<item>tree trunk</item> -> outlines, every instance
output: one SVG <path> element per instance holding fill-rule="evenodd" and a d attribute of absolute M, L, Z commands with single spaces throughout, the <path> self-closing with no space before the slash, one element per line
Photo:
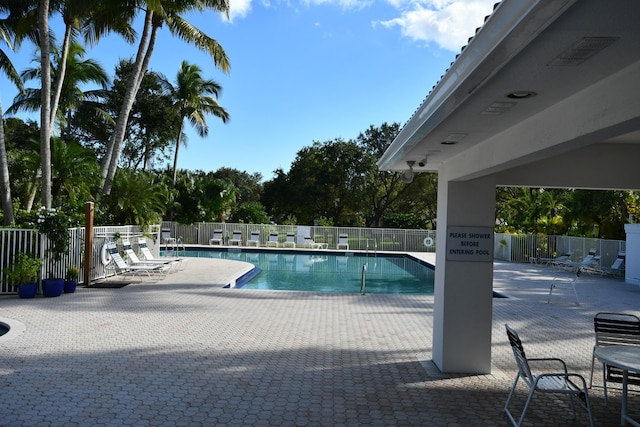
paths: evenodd
<path fill-rule="evenodd" d="M 180 123 L 178 136 L 177 138 L 175 151 L 174 155 L 173 174 L 172 185 L 174 188 L 176 183 L 177 177 L 177 168 L 179 149 L 181 143 L 182 135 L 183 128 L 184 118 L 182 118 Z"/>
<path fill-rule="evenodd" d="M 42 174 L 42 191 L 41 196 L 42 206 L 50 209 L 52 204 L 51 189 L 51 158 L 50 141 L 51 129 L 50 125 L 51 85 L 51 78 L 50 55 L 48 16 L 49 8 L 49 0 L 40 0 L 38 11 L 38 26 L 40 38 L 41 84 L 40 144 L 41 146 L 40 155 Z"/>
<path fill-rule="evenodd" d="M 0 104 L 0 190 L 1 204 L 3 212 L 3 225 L 8 226 L 14 222 L 14 217 L 11 194 L 10 177 L 8 167 L 7 153 L 6 149 L 5 140 L 3 116 L 3 111 L 1 101 Z"/>
<path fill-rule="evenodd" d="M 148 60 L 149 50 L 153 50 L 153 44 L 155 41 L 154 30 L 152 26 L 153 14 L 152 10 L 147 10 L 145 17 L 145 23 L 143 32 L 138 49 L 134 66 L 133 75 L 137 78 L 132 78 L 125 94 L 114 132 L 107 148 L 105 156 L 102 161 L 101 169 L 102 177 L 102 194 L 106 195 L 110 194 L 113 179 L 118 165 L 120 153 L 124 139 L 129 116 L 134 103 L 138 89 L 140 85 L 138 76 L 145 74 L 145 64 L 148 64 Z"/>
<path fill-rule="evenodd" d="M 56 78 L 56 82 L 54 95 L 51 106 L 50 121 L 50 133 L 51 135 L 60 98 L 67 67 L 67 63 L 71 33 L 71 26 L 66 24 L 62 50 L 62 54 L 59 66 L 59 72 Z"/>

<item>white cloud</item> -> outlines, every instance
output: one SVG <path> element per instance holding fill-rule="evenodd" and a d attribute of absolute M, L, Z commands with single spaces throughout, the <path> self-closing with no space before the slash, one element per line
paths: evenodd
<path fill-rule="evenodd" d="M 344 10 L 359 10 L 369 6 L 373 3 L 373 0 L 302 0 L 302 3 L 308 6 L 319 5 L 334 5 L 339 7 Z"/>
<path fill-rule="evenodd" d="M 230 0 L 229 22 L 233 22 L 237 18 L 244 18 L 251 10 L 251 0 Z"/>
<path fill-rule="evenodd" d="M 468 43 L 468 38 L 475 34 L 475 29 L 483 25 L 484 17 L 492 13 L 493 5 L 499 0 L 423 0 L 419 2 L 406 3 L 402 0 L 387 0 L 390 4 L 399 9 L 403 10 L 400 17 L 384 21 L 374 22 L 374 25 L 380 24 L 388 28 L 399 27 L 403 36 L 408 37 L 414 40 L 429 43 L 435 43 L 441 48 L 457 52 Z"/>

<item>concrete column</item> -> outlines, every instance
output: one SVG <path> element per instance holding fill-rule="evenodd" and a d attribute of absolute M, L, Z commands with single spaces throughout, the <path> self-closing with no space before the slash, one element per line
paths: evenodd
<path fill-rule="evenodd" d="M 495 208 L 495 181 L 491 176 L 463 182 L 449 182 L 442 172 L 439 176 L 438 201 L 436 267 L 435 276 L 433 343 L 432 358 L 441 371 L 453 373 L 489 373 L 491 369 L 491 353 L 493 258 L 493 236 Z M 488 241 L 475 241 L 470 237 L 470 243 L 455 238 L 465 234 L 449 232 L 470 229 L 469 235 L 479 232 L 491 233 Z M 471 251 L 485 244 L 489 246 L 488 255 L 483 250 L 479 256 L 466 250 L 468 245 Z M 468 256 L 459 254 L 469 252 Z"/>
<path fill-rule="evenodd" d="M 640 264 L 634 261 L 640 257 L 640 224 L 625 224 L 626 240 L 625 271 L 625 282 L 631 284 L 640 285 Z"/>

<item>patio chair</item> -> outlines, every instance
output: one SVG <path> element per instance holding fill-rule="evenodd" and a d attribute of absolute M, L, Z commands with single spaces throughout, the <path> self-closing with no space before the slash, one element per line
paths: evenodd
<path fill-rule="evenodd" d="M 242 242 L 242 232 L 239 230 L 235 230 L 232 232 L 232 236 L 229 240 L 229 246 L 236 245 L 240 246 Z"/>
<path fill-rule="evenodd" d="M 250 234 L 250 238 L 246 241 L 247 246 L 251 246 L 255 245 L 257 247 L 261 246 L 260 245 L 260 232 L 258 231 L 251 231 Z"/>
<path fill-rule="evenodd" d="M 267 246 L 268 247 L 274 245 L 272 246 L 278 247 L 279 243 L 279 239 L 278 232 L 274 231 L 273 231 L 269 233 L 269 238 L 266 244 Z"/>
<path fill-rule="evenodd" d="M 141 279 L 142 274 L 146 274 L 149 279 L 153 279 L 155 276 L 162 278 L 166 275 L 167 269 L 161 265 L 137 266 L 127 264 L 121 256 L 114 242 L 109 242 L 107 245 L 107 249 L 115 266 L 115 270 L 114 271 L 117 276 L 119 272 L 123 277 L 130 276 L 135 276 Z"/>
<path fill-rule="evenodd" d="M 570 250 L 559 255 L 554 258 L 542 257 L 538 258 L 534 258 L 536 261 L 536 263 L 545 264 L 552 264 L 553 267 L 556 264 L 560 264 L 571 260 L 572 253 Z"/>
<path fill-rule="evenodd" d="M 579 306 L 580 304 L 575 286 L 576 283 L 580 276 L 582 272 L 582 267 L 578 267 L 576 271 L 574 276 L 572 279 L 562 278 L 555 277 L 552 281 L 549 292 L 548 297 L 547 303 L 550 303 L 550 300 L 553 290 L 558 288 L 571 289 L 575 297 L 576 305 Z"/>
<path fill-rule="evenodd" d="M 304 238 L 305 242 L 306 243 L 304 244 L 313 249 L 326 249 L 328 245 L 325 243 L 316 242 L 309 236 L 305 236 Z"/>
<path fill-rule="evenodd" d="M 168 228 L 162 228 L 161 231 L 161 242 L 168 246 L 176 245 L 177 243 L 177 238 L 171 236 L 171 230 Z"/>
<path fill-rule="evenodd" d="M 155 265 L 165 266 L 168 268 L 168 272 L 174 271 L 178 263 L 170 260 L 143 260 L 139 259 L 136 253 L 133 249 L 131 243 L 127 240 L 123 238 L 122 243 L 125 254 L 133 266 L 140 265 L 154 266 Z"/>
<path fill-rule="evenodd" d="M 578 401 L 586 410 L 589 417 L 590 425 L 593 427 L 593 418 L 585 379 L 580 374 L 568 372 L 566 364 L 562 359 L 554 358 L 527 358 L 521 341 L 516 331 L 511 328 L 506 324 L 506 331 L 518 368 L 518 372 L 504 407 L 504 411 L 514 426 L 521 426 L 525 418 L 526 414 L 535 392 L 569 395 L 574 420 L 576 416 L 574 401 L 576 396 Z M 518 421 L 517 422 L 509 409 L 510 403 L 520 379 L 522 379 L 524 383 L 529 389 L 528 397 Z M 536 365 L 544 365 L 552 370 L 551 371 L 534 374 L 529 364 Z"/>
<path fill-rule="evenodd" d="M 635 315 L 623 313 L 605 312 L 598 312 L 594 318 L 595 344 L 593 349 L 589 387 L 593 386 L 593 378 L 595 359 L 595 352 L 598 347 L 617 345 L 629 345 L 640 346 L 640 318 Z M 608 365 L 602 364 L 604 396 L 605 396 L 605 405 L 608 405 L 607 388 L 607 382 L 622 383 L 622 370 Z M 628 384 L 640 385 L 640 374 L 628 372 Z"/>
<path fill-rule="evenodd" d="M 221 229 L 217 229 L 213 231 L 213 235 L 209 242 L 210 245 L 215 245 L 213 244 L 222 245 L 223 243 L 223 232 Z"/>
<path fill-rule="evenodd" d="M 626 252 L 621 251 L 610 267 L 600 267 L 602 274 L 607 274 L 612 275 L 615 277 L 624 277 L 625 264 Z"/>
<path fill-rule="evenodd" d="M 296 247 L 295 236 L 296 238 L 295 233 L 291 232 L 287 232 L 286 235 L 286 239 L 282 246 L 285 247 L 290 246 L 294 248 Z"/>
<path fill-rule="evenodd" d="M 339 248 L 343 247 L 347 250 L 349 250 L 348 235 L 346 234 L 340 234 L 339 236 L 339 240 L 336 246 L 336 249 L 341 249 Z"/>
<path fill-rule="evenodd" d="M 153 254 L 148 247 L 146 240 L 143 238 L 139 238 L 138 243 L 139 249 L 146 261 L 152 261 L 159 260 L 163 261 L 174 262 L 176 263 L 175 268 L 177 270 L 181 270 L 184 268 L 188 258 L 178 258 L 162 257 L 156 258 Z"/>

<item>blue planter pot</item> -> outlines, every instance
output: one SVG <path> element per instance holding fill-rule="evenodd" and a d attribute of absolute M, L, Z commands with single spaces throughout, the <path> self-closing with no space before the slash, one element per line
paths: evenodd
<path fill-rule="evenodd" d="M 38 287 L 38 283 L 31 283 L 29 284 L 23 284 L 18 286 L 18 295 L 22 298 L 34 298 L 37 292 Z"/>
<path fill-rule="evenodd" d="M 59 296 L 63 293 L 64 287 L 64 279 L 42 279 L 42 292 L 45 297 L 55 297 Z"/>
<path fill-rule="evenodd" d="M 73 280 L 66 280 L 64 283 L 64 293 L 74 293 L 76 289 L 77 285 L 77 281 Z"/>

